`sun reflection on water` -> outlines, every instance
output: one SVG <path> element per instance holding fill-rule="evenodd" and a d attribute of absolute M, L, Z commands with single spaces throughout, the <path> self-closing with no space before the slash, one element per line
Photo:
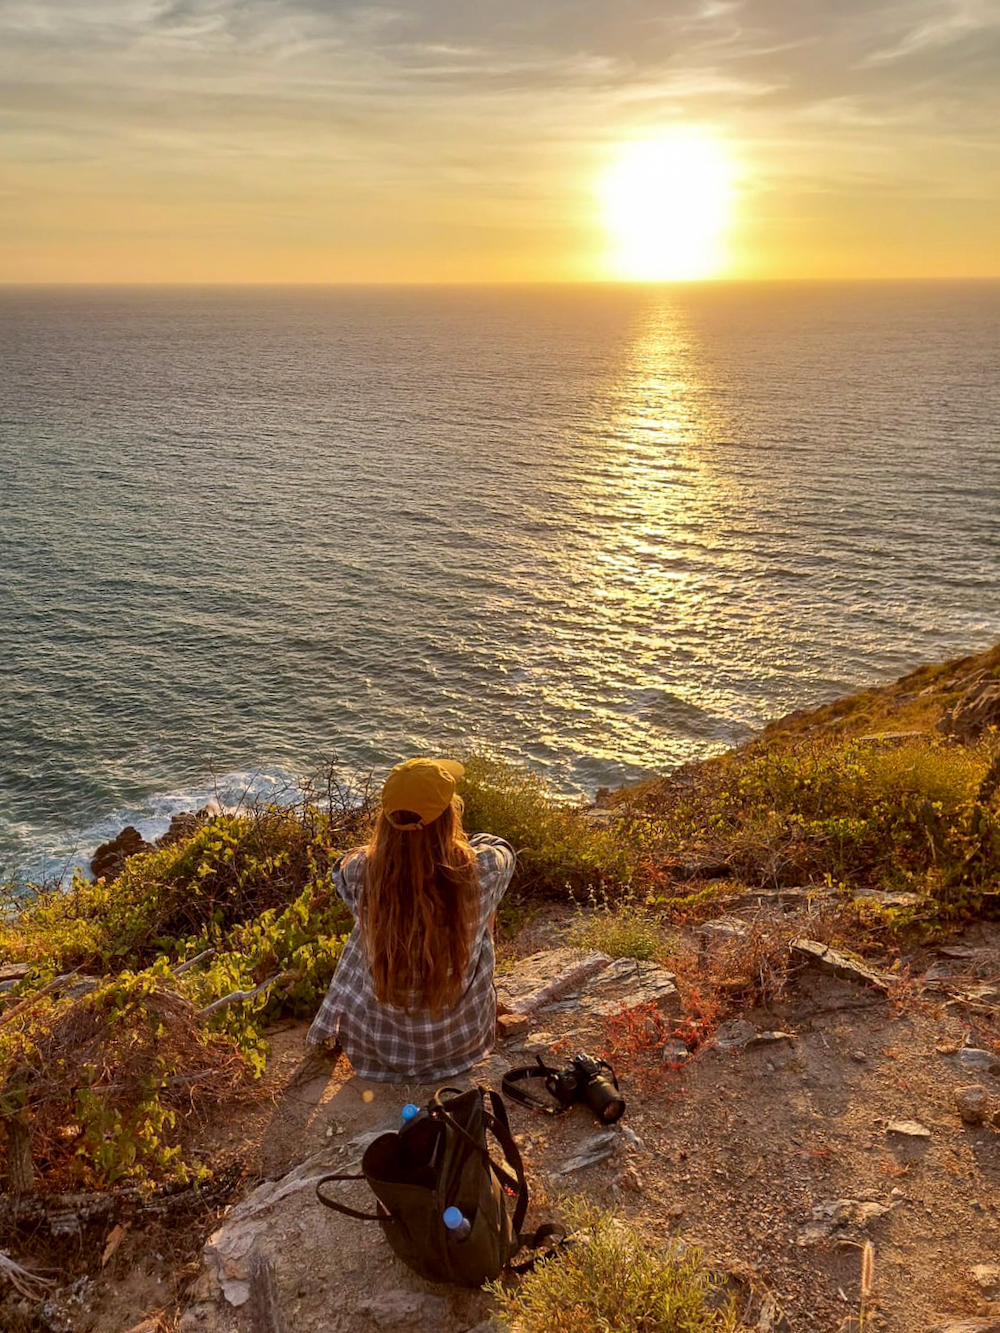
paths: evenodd
<path fill-rule="evenodd" d="M 717 424 L 706 408 L 704 387 L 698 373 L 698 347 L 680 311 L 666 304 L 651 312 L 625 358 L 608 396 L 604 436 L 607 446 L 605 500 L 610 521 L 617 524 L 620 546 L 599 553 L 608 575 L 601 590 L 604 595 L 630 606 L 650 601 L 672 607 L 674 624 L 693 614 L 692 599 L 678 595 L 686 588 L 695 602 L 696 571 L 690 565 L 688 548 L 692 534 L 711 531 L 711 498 L 717 481 L 706 461 L 706 439 Z"/>
<path fill-rule="evenodd" d="M 703 350 L 683 311 L 663 293 L 641 314 L 632 339 L 591 403 L 584 438 L 594 445 L 576 469 L 578 488 L 573 501 L 592 542 L 588 551 L 587 643 L 594 643 L 593 629 L 605 649 L 599 660 L 581 662 L 576 677 L 580 702 L 600 712 L 607 748 L 642 766 L 643 738 L 649 728 L 671 730 L 700 751 L 725 745 L 739 723 L 730 692 L 717 683 L 712 663 L 704 659 L 707 627 L 713 618 L 711 583 L 706 577 L 706 553 L 717 549 L 726 541 L 722 513 L 738 500 L 738 486 L 715 466 L 713 444 L 727 429 L 726 413 L 707 388 L 700 369 Z"/>

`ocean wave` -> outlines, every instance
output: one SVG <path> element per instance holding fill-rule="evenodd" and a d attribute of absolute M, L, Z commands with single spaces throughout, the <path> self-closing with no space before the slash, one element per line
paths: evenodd
<path fill-rule="evenodd" d="M 42 830 L 26 825 L 20 831 L 25 847 L 23 858 L 12 869 L 9 877 L 25 883 L 65 883 L 77 872 L 89 877 L 89 865 L 97 848 L 129 826 L 135 827 L 145 841 L 152 843 L 166 832 L 174 815 L 197 811 L 207 807 L 227 812 L 250 808 L 265 803 L 294 804 L 303 798 L 301 780 L 288 772 L 273 769 L 236 771 L 164 792 L 151 794 L 146 800 L 111 811 L 80 829 Z"/>

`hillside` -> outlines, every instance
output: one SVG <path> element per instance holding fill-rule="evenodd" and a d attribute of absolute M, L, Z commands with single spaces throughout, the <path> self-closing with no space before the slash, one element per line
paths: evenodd
<path fill-rule="evenodd" d="M 676 999 L 667 1007 L 613 978 L 565 994 L 564 1008 L 513 1026 L 483 1078 L 535 1051 L 565 1056 L 584 1043 L 616 1065 L 628 1094 L 631 1133 L 612 1170 L 596 1164 L 566 1178 L 559 1165 L 592 1123 L 519 1120 L 539 1206 L 558 1211 L 568 1190 L 612 1208 L 650 1245 L 680 1234 L 730 1275 L 739 1326 L 835 1333 L 857 1304 L 857 1260 L 867 1238 L 876 1246 L 877 1278 L 863 1318 L 891 1333 L 911 1333 L 950 1311 L 989 1316 L 996 1129 L 1000 944 L 991 923 L 1000 883 L 999 647 L 777 722 L 741 749 L 607 798 L 597 810 L 565 809 L 527 775 L 471 755 L 465 794 L 468 827 L 506 835 L 519 850 L 519 876 L 501 911 L 498 945 L 503 976 L 519 977 L 527 956 L 558 945 L 643 961 L 674 978 Z M 202 1269 L 201 1247 L 226 1210 L 326 1150 L 330 1134 L 362 1134 L 386 1116 L 343 1062 L 302 1084 L 302 1033 L 332 973 L 349 919 L 328 888 L 329 859 L 364 836 L 370 810 L 329 784 L 302 808 L 205 817 L 176 841 L 129 858 L 117 879 L 38 892 L 0 930 L 0 1103 L 5 1171 L 0 1199 L 0 1246 L 22 1269 L 0 1268 L 0 1325 L 25 1333 L 66 1328 L 121 1333 L 149 1315 L 149 1329 L 250 1328 Z M 369 1278 L 310 1272 L 277 1222 L 257 1238 L 277 1264 L 277 1299 L 290 1328 L 333 1327 L 333 1308 L 359 1333 L 393 1325 L 362 1287 Z M 429 1306 L 442 1333 L 459 1333 L 489 1316 L 489 1301 Z M 408 1295 L 429 1293 L 379 1257 L 377 1283 Z M 336 1252 L 355 1243 L 310 1204 L 309 1222 Z M 963 1113 L 954 1099 L 960 1086 L 980 1087 Z"/>

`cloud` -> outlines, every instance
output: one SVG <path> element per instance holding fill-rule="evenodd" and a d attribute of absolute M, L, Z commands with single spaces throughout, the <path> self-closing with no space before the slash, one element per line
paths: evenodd
<path fill-rule="evenodd" d="M 82 185 L 115 200 L 182 195 L 287 198 L 289 207 L 373 215 L 420 197 L 429 209 L 469 217 L 474 204 L 498 212 L 521 205 L 562 220 L 615 142 L 683 119 L 703 123 L 729 139 L 762 189 L 808 180 L 847 190 L 877 174 L 882 190 L 909 194 L 922 172 L 927 194 L 985 196 L 1000 191 L 995 142 L 1000 115 L 1000 0 L 674 0 L 436 0 L 364 5 L 333 0 L 0 0 L 0 167 L 17 168 L 18 191 L 41 190 L 46 167 L 45 190 L 66 200 Z"/>
<path fill-rule="evenodd" d="M 1000 7 L 995 0 L 948 0 L 948 2 L 909 7 L 903 32 L 889 45 L 868 55 L 865 63 L 876 64 L 900 60 L 931 49 L 941 49 L 967 42 L 979 43 L 985 38 L 996 52 L 998 35 L 1000 31 Z"/>

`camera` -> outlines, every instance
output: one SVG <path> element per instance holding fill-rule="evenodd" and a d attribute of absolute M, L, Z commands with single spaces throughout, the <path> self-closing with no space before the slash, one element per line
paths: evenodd
<path fill-rule="evenodd" d="M 585 1102 L 600 1121 L 608 1125 L 616 1122 L 624 1112 L 626 1103 L 619 1090 L 616 1076 L 611 1064 L 581 1052 L 574 1057 L 569 1068 L 550 1074 L 545 1081 L 546 1090 L 565 1108 L 578 1101 Z M 601 1071 L 608 1071 L 610 1078 Z"/>

